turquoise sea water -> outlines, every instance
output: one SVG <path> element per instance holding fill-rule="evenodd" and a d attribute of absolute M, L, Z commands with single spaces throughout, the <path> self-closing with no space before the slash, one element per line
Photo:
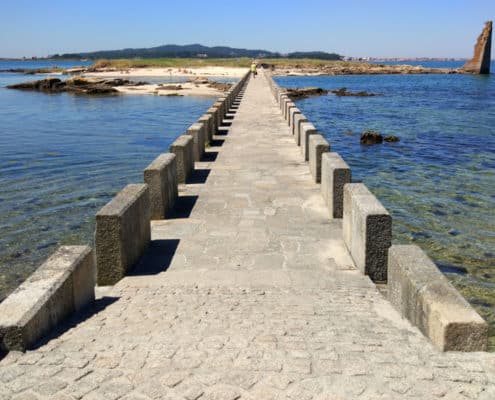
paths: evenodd
<path fill-rule="evenodd" d="M 318 87 L 333 89 L 344 87 L 352 91 L 365 91 L 382 94 L 376 97 L 338 97 L 332 94 L 297 101 L 297 105 L 308 118 L 331 143 L 331 150 L 340 153 L 352 168 L 353 180 L 363 181 L 382 202 L 393 216 L 394 243 L 417 244 L 423 248 L 485 318 L 490 321 L 495 337 L 495 82 L 495 74 L 488 76 L 458 75 L 393 75 L 313 77 L 285 77 L 275 79 L 283 87 Z M 359 145 L 360 134 L 367 129 L 375 129 L 386 135 L 400 136 L 401 142 L 371 146 Z"/>
<path fill-rule="evenodd" d="M 0 72 L 0 301 L 35 269 L 59 244 L 92 244 L 95 213 L 128 183 L 142 182 L 142 171 L 158 154 L 168 151 L 169 144 L 203 114 L 214 100 L 210 97 L 166 97 L 146 95 L 134 95 L 107 97 L 80 97 L 67 94 L 48 94 L 5 89 L 5 85 L 44 77 Z M 0 61 L 0 69 L 53 66 L 52 62 L 20 62 Z M 56 63 L 60 66 L 69 67 L 80 63 Z"/>

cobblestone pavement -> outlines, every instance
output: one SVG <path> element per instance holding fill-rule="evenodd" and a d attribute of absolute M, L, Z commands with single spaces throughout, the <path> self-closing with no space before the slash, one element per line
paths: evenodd
<path fill-rule="evenodd" d="M 249 83 L 245 96 L 227 135 L 217 137 L 192 183 L 181 187 L 179 207 L 174 219 L 152 222 L 153 244 L 136 271 L 112 288 L 105 289 L 93 308 L 71 320 L 35 349 L 24 354 L 12 352 L 0 362 L 0 399 L 173 399 L 201 400 L 268 399 L 448 399 L 495 399 L 495 356 L 487 353 L 438 353 L 419 332 L 397 314 L 369 280 L 356 271 L 342 243 L 340 221 L 330 220 L 317 185 L 312 183 L 309 172 L 263 80 L 259 77 Z"/>

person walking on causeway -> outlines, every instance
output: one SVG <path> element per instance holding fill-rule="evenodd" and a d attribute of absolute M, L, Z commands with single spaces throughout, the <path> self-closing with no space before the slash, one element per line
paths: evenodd
<path fill-rule="evenodd" d="M 251 71 L 253 78 L 255 78 L 257 74 L 257 67 L 255 62 L 253 61 L 251 65 Z"/>

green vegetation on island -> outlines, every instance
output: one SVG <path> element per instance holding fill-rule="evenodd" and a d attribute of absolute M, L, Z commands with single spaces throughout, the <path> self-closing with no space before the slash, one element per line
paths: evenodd
<path fill-rule="evenodd" d="M 294 52 L 287 54 L 283 54 L 260 49 L 250 49 L 234 48 L 223 46 L 208 47 L 198 44 L 192 44 L 190 45 L 165 45 L 149 48 L 131 48 L 116 50 L 109 50 L 89 52 L 58 54 L 52 56 L 53 59 L 70 59 L 85 58 L 94 60 L 99 59 L 127 59 L 140 58 L 145 59 L 168 58 L 192 58 L 196 59 L 215 58 L 287 58 L 291 59 L 310 58 L 329 60 L 338 60 L 343 59 L 341 55 L 334 53 L 327 53 L 322 51 L 302 52 Z"/>

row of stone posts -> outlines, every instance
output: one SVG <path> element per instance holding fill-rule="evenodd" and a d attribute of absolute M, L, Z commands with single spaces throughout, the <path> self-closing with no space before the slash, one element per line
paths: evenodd
<path fill-rule="evenodd" d="M 81 310 L 95 300 L 95 285 L 113 285 L 125 276 L 128 271 L 134 267 L 149 245 L 151 240 L 150 221 L 167 218 L 178 200 L 178 184 L 187 182 L 194 170 L 194 162 L 202 159 L 206 147 L 221 126 L 224 118 L 246 83 L 250 74 L 246 75 L 214 103 L 203 116 L 172 143 L 169 153 L 160 154 L 143 172 L 144 183 L 130 184 L 123 189 L 96 214 L 95 252 L 88 246 L 61 246 L 24 282 L 0 304 L 0 353 L 15 350 L 24 351 L 43 337 L 64 319 L 73 313 Z"/>
<path fill-rule="evenodd" d="M 290 99 L 287 91 L 277 85 L 267 71 L 262 71 L 261 75 L 266 79 L 283 115 L 287 122 L 295 142 L 301 149 L 302 158 L 307 161 L 314 181 L 321 184 L 321 192 L 329 211 L 329 218 L 342 219 L 343 240 L 357 268 L 376 283 L 387 283 L 388 298 L 395 308 L 414 325 L 418 327 L 440 351 L 478 351 L 486 349 L 488 337 L 488 325 L 450 283 L 423 251 L 417 245 L 392 245 L 392 217 L 380 202 L 363 183 L 352 183 L 351 169 L 338 153 L 330 152 L 330 144 L 317 130 Z"/>

